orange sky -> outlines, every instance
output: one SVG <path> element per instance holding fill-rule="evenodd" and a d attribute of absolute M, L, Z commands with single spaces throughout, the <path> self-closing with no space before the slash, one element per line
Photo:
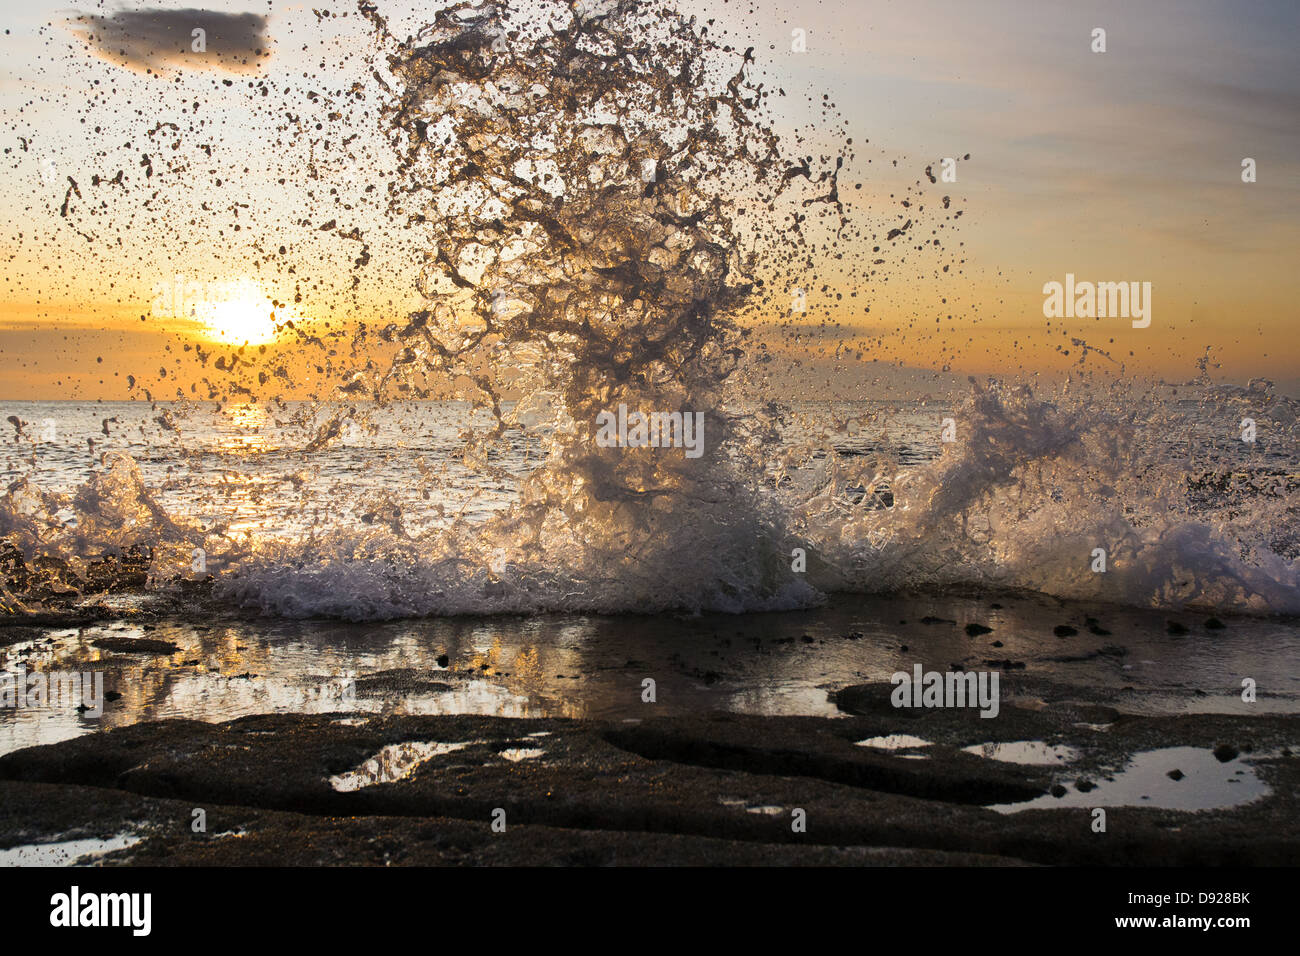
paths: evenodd
<path fill-rule="evenodd" d="M 811 106 L 827 93 L 855 138 L 856 157 L 842 176 L 842 189 L 884 223 L 907 214 L 896 204 L 915 183 L 931 204 L 947 193 L 964 215 L 943 240 L 962 267 L 940 274 L 934 258 L 909 254 L 873 281 L 836 284 L 809 292 L 807 323 L 837 322 L 848 328 L 834 335 L 764 336 L 782 354 L 823 371 L 827 393 L 852 395 L 886 365 L 1019 377 L 1058 376 L 1075 367 L 1088 344 L 1088 369 L 1186 381 L 1208 348 L 1214 377 L 1238 382 L 1263 375 L 1294 394 L 1300 384 L 1294 323 L 1300 283 L 1295 266 L 1300 213 L 1300 90 L 1291 43 L 1300 13 L 1286 3 L 1248 3 L 1249 16 L 1204 4 L 1040 3 L 863 3 L 847 30 L 835 4 L 758 2 L 755 17 L 715 3 L 683 2 L 756 47 L 756 72 L 787 91 L 778 123 L 806 127 L 822 115 Z M 314 333 L 398 321 L 416 304 L 417 237 L 383 221 L 384 167 L 392 161 L 373 113 L 375 98 L 348 97 L 349 85 L 369 82 L 360 66 L 368 35 L 357 17 L 320 21 L 305 7 L 271 4 L 271 53 L 251 75 L 181 68 L 163 78 L 105 63 L 60 25 L 62 7 L 43 0 L 12 14 L 0 87 L 6 176 L 0 238 L 7 279 L 0 293 L 0 398 L 127 398 L 131 375 L 157 398 L 209 396 L 201 378 L 223 379 L 184 347 L 197 345 L 214 360 L 229 351 L 199 316 L 175 316 L 156 304 L 178 273 L 237 327 L 248 330 L 249 294 L 228 292 L 239 281 L 275 301 L 278 316 L 314 320 Z M 1046 319 L 1042 286 L 1070 272 L 1082 280 L 1152 282 L 1152 327 L 1134 330 L 1127 319 Z M 303 397 L 334 381 L 328 373 L 354 359 L 331 340 L 320 349 L 290 345 L 253 356 L 256 369 L 288 369 L 285 397 Z M 356 141 L 317 152 L 303 134 L 318 119 Z M 954 183 L 925 184 L 924 167 L 965 154 Z M 398 3 L 380 4 L 384 13 L 410 25 L 418 18 Z M 1242 157 L 1257 160 L 1258 182 L 1241 182 Z M 1091 52 L 1091 30 L 1107 28 L 1107 52 Z M 90 184 L 125 169 L 128 188 Z M 265 12 L 266 6 L 230 1 L 212 9 Z M 790 50 L 795 29 L 806 31 L 807 52 Z M 71 175 L 81 192 L 60 215 Z M 258 90 L 260 77 L 276 80 L 276 99 Z"/>

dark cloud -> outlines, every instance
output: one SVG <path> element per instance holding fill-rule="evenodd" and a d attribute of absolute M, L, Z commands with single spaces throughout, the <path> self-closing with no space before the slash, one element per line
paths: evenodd
<path fill-rule="evenodd" d="M 199 9 L 165 10 L 136 9 L 120 11 L 109 15 L 81 14 L 70 18 L 66 24 L 69 30 L 82 39 L 93 54 L 109 62 L 138 71 L 165 75 L 173 71 L 218 69 L 234 73 L 255 73 L 261 60 L 269 55 L 265 34 L 266 17 L 252 13 L 232 14 Z"/>

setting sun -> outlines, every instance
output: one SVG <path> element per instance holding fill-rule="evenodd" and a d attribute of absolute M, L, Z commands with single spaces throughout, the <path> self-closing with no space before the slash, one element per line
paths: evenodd
<path fill-rule="evenodd" d="M 210 282 L 190 279 L 180 273 L 154 285 L 151 312 L 157 318 L 178 319 L 197 327 L 195 331 L 207 338 L 235 345 L 260 345 L 272 342 L 290 320 L 298 318 L 268 296 L 260 284 L 246 279 Z"/>
<path fill-rule="evenodd" d="M 206 335 L 231 344 L 264 344 L 273 341 L 287 317 L 277 313 L 273 302 L 262 293 L 261 289 L 252 283 L 243 283 L 212 301 L 196 306 L 193 316 L 205 326 Z"/>

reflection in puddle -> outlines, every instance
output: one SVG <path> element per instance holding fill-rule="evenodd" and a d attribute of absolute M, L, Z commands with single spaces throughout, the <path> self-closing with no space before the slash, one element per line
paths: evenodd
<path fill-rule="evenodd" d="M 1135 754 L 1115 778 L 1095 780 L 1095 787 L 1081 792 L 1074 783 L 1059 797 L 1046 795 L 1027 802 L 989 807 L 1002 812 L 1059 807 L 1137 806 L 1190 811 L 1227 808 L 1241 805 L 1268 795 L 1271 791 L 1250 765 L 1237 758 L 1221 763 L 1208 748 L 1174 747 Z"/>
<path fill-rule="evenodd" d="M 856 742 L 856 746 L 870 747 L 876 749 L 897 750 L 931 746 L 931 742 L 925 739 L 905 734 L 893 734 L 891 735 L 875 737 Z"/>
<path fill-rule="evenodd" d="M 1020 741 L 1004 743 L 990 743 L 963 748 L 964 752 L 998 761 L 1029 765 L 1044 765 L 1067 764 L 1077 760 L 1081 754 L 1077 749 L 1063 745 L 1049 745 L 1041 741 Z"/>
<path fill-rule="evenodd" d="M 545 751 L 541 749 L 533 748 L 511 748 L 499 752 L 499 756 L 505 759 L 513 762 L 517 762 L 530 759 L 534 759 L 543 755 Z"/>
<path fill-rule="evenodd" d="M 106 840 L 93 838 L 46 843 L 22 845 L 0 850 L 0 867 L 61 867 L 77 865 L 91 865 L 100 856 L 130 847 L 140 842 L 141 837 L 130 833 L 122 833 Z"/>
<path fill-rule="evenodd" d="M 857 684 L 867 671 L 893 672 L 899 664 L 899 640 L 923 649 L 939 639 L 935 628 L 918 622 L 927 614 L 960 619 L 963 603 L 924 597 L 836 595 L 819 609 L 784 614 L 706 615 L 691 618 L 549 615 L 506 619 L 442 618 L 380 622 L 252 620 L 214 608 L 175 610 L 168 598 L 109 594 L 96 601 L 120 610 L 125 621 L 31 629 L 0 652 L 0 667 L 104 673 L 104 692 L 111 695 L 99 720 L 69 709 L 0 708 L 0 754 L 146 721 L 176 718 L 221 722 L 255 714 L 318 714 L 352 720 L 393 715 L 481 714 L 501 717 L 636 720 L 646 711 L 639 695 L 626 692 L 648 673 L 661 674 L 659 715 L 680 716 L 724 710 L 755 715 L 849 716 L 828 697 L 828 690 Z M 1117 690 L 1135 683 L 1126 700 L 1145 713 L 1238 712 L 1247 707 L 1288 714 L 1300 711 L 1300 693 L 1275 694 L 1249 705 L 1217 694 L 1223 672 L 1237 668 L 1291 674 L 1298 641 L 1294 625 L 1243 618 L 1218 635 L 1212 654 L 1193 655 L 1167 635 L 1161 618 L 1154 634 L 1142 613 L 1113 610 L 1112 630 L 1132 630 L 1132 658 L 1178 660 L 1179 696 L 1167 693 L 1168 662 L 1144 676 L 1116 677 L 1106 658 L 1062 665 L 1061 681 Z M 1059 608 L 1026 603 L 1000 611 L 1005 630 L 1037 631 L 1060 615 Z M 103 637 L 146 637 L 180 646 L 179 654 L 118 654 L 94 645 Z M 1016 697 L 1016 705 L 1030 712 L 1047 707 L 1039 698 Z M 878 740 L 862 744 L 896 752 L 928 741 L 890 746 Z M 1106 731 L 1107 723 L 1079 724 L 1080 734 Z M 726 677 L 711 684 L 694 676 L 711 670 Z M 1206 688 L 1209 696 L 1189 698 L 1185 688 Z M 818 639 L 812 645 L 790 636 L 797 633 Z M 839 640 L 866 631 L 868 640 Z M 139 620 L 141 609 L 150 612 L 149 625 Z M 907 619 L 905 627 L 879 624 Z"/>
<path fill-rule="evenodd" d="M 355 770 L 331 777 L 329 781 L 334 790 L 340 792 L 350 792 L 369 786 L 405 779 L 421 764 L 434 757 L 463 749 L 482 741 L 454 742 L 423 742 L 411 741 L 386 746 Z"/>

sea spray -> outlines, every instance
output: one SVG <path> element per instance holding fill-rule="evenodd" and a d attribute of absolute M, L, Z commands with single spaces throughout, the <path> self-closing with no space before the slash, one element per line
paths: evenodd
<path fill-rule="evenodd" d="M 164 361 L 123 376 L 147 420 L 123 436 L 125 413 L 94 418 L 79 456 L 14 415 L 9 488 L 0 501 L 6 607 L 35 609 L 138 583 L 186 598 L 211 581 L 218 598 L 272 614 L 361 618 L 548 610 L 758 610 L 808 605 L 825 593 L 978 584 L 1145 605 L 1297 611 L 1296 406 L 1261 382 L 1234 391 L 1213 388 L 1204 374 L 1177 394 L 1120 380 L 1071 380 L 1064 389 L 981 381 L 958 406 L 923 399 L 808 413 L 775 400 L 773 371 L 834 350 L 846 398 L 870 375 L 870 347 L 836 326 L 866 317 L 886 282 L 961 272 L 964 253 L 948 248 L 958 212 L 911 188 L 876 212 L 852 200 L 864 172 L 851 134 L 827 106 L 816 134 L 777 134 L 771 103 L 783 94 L 754 49 L 659 2 L 535 2 L 444 6 L 404 37 L 369 3 L 358 4 L 371 41 L 347 44 L 331 87 L 271 75 L 221 87 L 249 119 L 273 125 L 262 163 L 248 163 L 245 140 L 213 138 L 206 99 L 175 83 L 147 86 L 150 109 L 98 91 L 84 106 L 87 129 L 104 125 L 102 168 L 80 170 L 49 211 L 66 247 L 124 285 L 137 259 L 161 256 L 142 287 L 206 288 L 220 276 L 175 280 L 168 249 L 205 250 L 260 278 L 267 300 L 215 304 L 236 330 L 278 329 L 276 342 L 214 341 L 181 328 Z M 706 440 L 697 459 L 677 447 L 600 444 L 600 414 L 619 407 L 702 417 Z M 367 286 L 417 300 L 401 320 L 358 310 Z M 269 208 L 238 184 L 264 166 L 280 176 Z M 337 13 L 313 12 L 322 47 L 348 25 Z M 326 319 L 350 301 L 349 322 Z M 923 303 L 905 325 L 930 320 Z"/>

